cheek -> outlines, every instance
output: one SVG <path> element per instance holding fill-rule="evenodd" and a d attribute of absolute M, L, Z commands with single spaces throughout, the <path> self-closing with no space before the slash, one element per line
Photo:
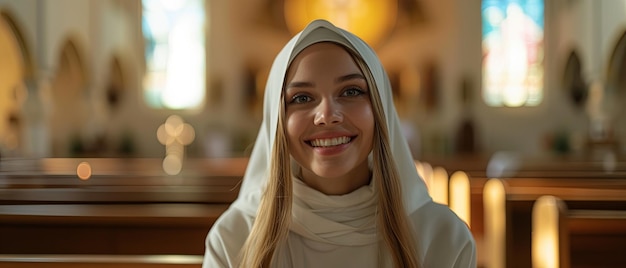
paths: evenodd
<path fill-rule="evenodd" d="M 356 112 L 357 116 L 355 119 L 355 122 L 358 122 L 359 125 L 365 133 L 364 134 L 371 136 L 373 136 L 374 128 L 374 117 L 373 112 L 370 106 L 366 106 L 364 107 L 360 107 L 358 111 Z"/>
<path fill-rule="evenodd" d="M 291 113 L 286 115 L 286 126 L 287 136 L 288 140 L 292 143 L 294 142 L 298 142 L 299 138 L 304 130 L 304 119 L 296 113 Z"/>

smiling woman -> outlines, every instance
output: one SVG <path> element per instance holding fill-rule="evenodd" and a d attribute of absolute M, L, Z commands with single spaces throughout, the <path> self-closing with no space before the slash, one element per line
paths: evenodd
<path fill-rule="evenodd" d="M 306 48 L 295 58 L 287 75 L 287 83 L 285 95 L 287 132 L 291 154 L 302 167 L 300 179 L 315 189 L 326 194 L 346 194 L 368 184 L 370 177 L 367 158 L 372 146 L 374 123 L 367 83 L 364 76 L 348 52 L 338 45 L 331 43 L 319 43 Z"/>
<path fill-rule="evenodd" d="M 433 202 L 423 182 L 418 175 L 395 109 L 389 80 L 378 58 L 372 49 L 358 37 L 323 20 L 315 20 L 289 41 L 273 62 L 265 92 L 263 122 L 250 158 L 238 198 L 212 227 L 206 240 L 204 267 L 476 267 L 475 243 L 468 228 L 448 207 Z"/>

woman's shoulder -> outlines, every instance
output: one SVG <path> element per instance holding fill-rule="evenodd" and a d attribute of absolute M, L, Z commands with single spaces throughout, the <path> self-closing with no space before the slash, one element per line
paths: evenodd
<path fill-rule="evenodd" d="M 209 232 L 209 238 L 215 237 L 216 238 L 222 239 L 226 238 L 231 239 L 234 237 L 243 237 L 244 242 L 247 237 L 254 221 L 254 217 L 245 212 L 237 207 L 238 206 L 231 205 L 225 212 L 221 214 L 211 228 Z"/>
<path fill-rule="evenodd" d="M 433 202 L 429 202 L 410 214 L 410 219 L 414 228 L 417 242 L 420 249 L 423 260 L 427 267 L 476 267 L 476 247 L 473 236 L 467 224 L 456 215 L 451 209 L 444 205 Z"/>
<path fill-rule="evenodd" d="M 467 224 L 462 220 L 447 206 L 433 202 L 429 202 L 410 214 L 410 219 L 416 231 L 420 234 L 431 234 L 438 239 L 445 237 L 449 237 L 458 240 L 465 240 L 474 239 Z"/>
<path fill-rule="evenodd" d="M 451 228 L 469 231 L 467 224 L 462 220 L 447 206 L 432 201 L 427 203 L 409 215 L 412 222 L 415 227 L 430 229 L 434 228 L 439 229 L 449 229 Z"/>
<path fill-rule="evenodd" d="M 240 250 L 245 243 L 255 218 L 251 216 L 235 206 L 231 205 L 216 221 L 211 228 L 206 238 L 206 250 L 204 258 L 204 267 L 233 267 Z"/>

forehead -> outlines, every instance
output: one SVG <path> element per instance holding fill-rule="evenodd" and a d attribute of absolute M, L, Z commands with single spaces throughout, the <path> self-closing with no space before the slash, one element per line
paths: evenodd
<path fill-rule="evenodd" d="M 348 53 L 345 48 L 341 45 L 333 42 L 327 41 L 323 41 L 325 42 L 320 42 L 312 44 L 303 49 L 297 54 L 295 58 L 298 58 L 303 56 L 309 54 L 317 52 L 326 52 L 343 53 L 348 54 Z"/>
<path fill-rule="evenodd" d="M 337 69 L 342 67 L 345 68 L 360 70 L 353 57 L 343 46 L 332 42 L 319 42 L 311 45 L 305 48 L 295 56 L 288 68 L 287 73 L 287 78 L 301 70 L 302 65 L 308 65 L 327 66 L 328 70 Z"/>

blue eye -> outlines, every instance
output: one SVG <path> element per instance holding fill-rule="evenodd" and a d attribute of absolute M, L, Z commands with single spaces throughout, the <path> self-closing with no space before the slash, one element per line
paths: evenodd
<path fill-rule="evenodd" d="M 290 103 L 299 104 L 305 103 L 311 101 L 312 99 L 312 98 L 306 95 L 296 95 L 292 97 Z"/>
<path fill-rule="evenodd" d="M 364 91 L 358 88 L 349 88 L 345 90 L 342 95 L 345 96 L 351 97 L 352 96 L 359 96 L 365 93 Z"/>

